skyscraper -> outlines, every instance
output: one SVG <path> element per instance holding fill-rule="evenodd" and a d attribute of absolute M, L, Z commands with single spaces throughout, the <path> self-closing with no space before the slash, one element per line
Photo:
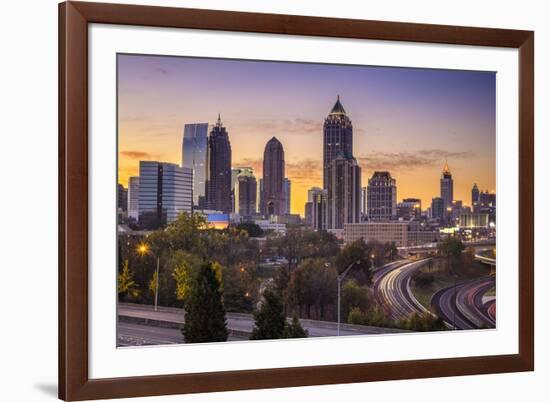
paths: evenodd
<path fill-rule="evenodd" d="M 129 178 L 128 183 L 128 217 L 137 220 L 139 219 L 139 176 L 134 176 Z"/>
<path fill-rule="evenodd" d="M 127 211 L 128 199 L 128 189 L 123 186 L 123 185 L 119 183 L 117 187 L 118 191 L 117 200 L 117 208 L 121 211 Z"/>
<path fill-rule="evenodd" d="M 256 214 L 256 203 L 257 183 L 256 178 L 252 175 L 239 175 L 236 182 L 235 188 L 239 190 L 236 193 L 237 206 L 236 211 L 240 215 L 245 217 L 249 217 Z"/>
<path fill-rule="evenodd" d="M 363 220 L 367 215 L 367 187 L 362 187 L 361 190 L 361 220 Z"/>
<path fill-rule="evenodd" d="M 192 169 L 193 173 L 193 201 L 194 207 L 203 208 L 205 207 L 207 164 L 208 130 L 208 123 L 196 123 L 192 124 L 185 124 L 182 145 L 182 161 L 181 166 Z"/>
<path fill-rule="evenodd" d="M 477 212 L 479 212 L 480 198 L 480 193 L 478 187 L 476 183 L 474 183 L 471 193 L 471 199 L 472 211 L 476 213 Z"/>
<path fill-rule="evenodd" d="M 239 193 L 240 189 L 238 181 L 241 176 L 250 176 L 254 177 L 253 172 L 253 167 L 235 167 L 231 169 L 231 185 L 233 204 L 233 211 L 239 214 Z M 255 200 L 257 199 L 255 194 L 254 199 Z M 254 205 L 254 211 L 256 208 Z M 258 186 L 256 184 L 255 188 Z"/>
<path fill-rule="evenodd" d="M 185 212 L 192 213 L 192 201 L 193 173 L 192 169 L 183 167 L 170 163 L 151 161 L 140 161 L 139 172 L 139 198 L 138 202 L 139 216 L 139 223 L 150 229 L 155 229 L 163 226 L 175 220 L 180 213 Z"/>
<path fill-rule="evenodd" d="M 283 147 L 279 140 L 274 137 L 267 142 L 264 150 L 263 169 L 263 194 L 262 201 L 264 210 L 261 212 L 265 215 L 283 215 L 285 207 L 284 189 L 285 167 L 284 151 Z"/>
<path fill-rule="evenodd" d="M 445 211 L 444 202 L 443 198 L 439 197 L 434 197 L 433 199 L 432 197 L 431 208 L 431 218 L 436 219 L 443 219 L 445 216 Z"/>
<path fill-rule="evenodd" d="M 326 224 L 327 229 L 343 229 L 345 223 L 356 223 L 360 222 L 361 184 L 361 170 L 354 158 L 345 156 L 343 151 L 329 163 L 326 170 L 327 186 L 327 191 Z"/>
<path fill-rule="evenodd" d="M 311 210 L 311 215 L 312 225 L 315 230 L 327 230 L 327 190 L 320 189 L 312 193 Z"/>
<path fill-rule="evenodd" d="M 222 211 L 224 213 L 232 213 L 231 172 L 231 146 L 227 130 L 222 124 L 220 116 L 218 116 L 218 120 L 210 133 L 208 140 L 208 162 L 206 190 L 207 209 Z"/>
<path fill-rule="evenodd" d="M 446 211 L 450 208 L 452 208 L 453 202 L 453 182 L 452 175 L 449 168 L 447 162 L 445 164 L 440 181 L 440 196 L 443 200 L 444 204 L 444 210 Z"/>
<path fill-rule="evenodd" d="M 396 180 L 391 176 L 390 172 L 384 171 L 375 171 L 372 177 L 369 179 L 367 189 L 367 216 L 369 220 L 388 220 L 395 219 L 397 214 L 397 193 Z"/>
<path fill-rule="evenodd" d="M 344 157 L 349 158 L 353 158 L 353 133 L 352 122 L 346 114 L 345 110 L 342 105 L 338 95 L 337 100 L 328 116 L 325 120 L 323 128 L 324 137 L 323 148 L 323 165 L 324 173 L 323 188 L 327 189 L 328 185 L 327 178 L 327 170 L 330 162 L 343 152 Z"/>
<path fill-rule="evenodd" d="M 283 187 L 284 207 L 283 214 L 290 214 L 291 212 L 291 183 L 290 179 L 286 178 L 284 178 L 283 183 Z"/>

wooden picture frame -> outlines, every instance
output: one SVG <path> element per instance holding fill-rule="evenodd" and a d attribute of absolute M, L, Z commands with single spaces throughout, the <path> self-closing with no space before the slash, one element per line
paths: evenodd
<path fill-rule="evenodd" d="M 59 5 L 59 398 L 66 400 L 76 400 L 129 397 L 344 383 L 526 371 L 534 370 L 534 89 L 534 32 L 528 31 L 372 21 L 159 7 L 76 2 L 66 2 Z M 90 379 L 88 373 L 88 86 L 88 27 L 92 23 L 234 31 L 297 35 L 501 47 L 519 49 L 519 195 L 519 322 L 519 353 L 511 355 L 302 367 L 104 379 Z"/>

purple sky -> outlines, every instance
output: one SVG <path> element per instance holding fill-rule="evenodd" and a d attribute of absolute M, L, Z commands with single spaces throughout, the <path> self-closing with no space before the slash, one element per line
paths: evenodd
<path fill-rule="evenodd" d="M 129 175 L 137 175 L 139 160 L 152 159 L 180 163 L 182 133 L 184 123 L 205 122 L 214 123 L 219 111 L 230 136 L 234 165 L 253 165 L 257 177 L 261 177 L 261 160 L 265 143 L 274 135 L 281 141 L 285 150 L 287 175 L 293 182 L 292 207 L 293 213 L 302 213 L 307 189 L 322 182 L 322 125 L 338 94 L 354 126 L 354 153 L 362 168 L 364 186 L 374 170 L 389 170 L 397 180 L 398 198 L 417 197 L 422 199 L 424 208 L 428 206 L 431 198 L 439 195 L 439 180 L 441 169 L 447 159 L 455 180 L 455 197 L 470 205 L 470 189 L 475 181 L 481 189 L 495 190 L 495 139 L 496 74 L 483 72 L 251 61 L 155 56 L 119 55 L 119 178 L 125 184 Z"/>

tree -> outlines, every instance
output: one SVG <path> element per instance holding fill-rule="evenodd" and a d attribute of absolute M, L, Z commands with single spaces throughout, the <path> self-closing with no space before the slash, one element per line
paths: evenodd
<path fill-rule="evenodd" d="M 223 270 L 223 297 L 224 305 L 227 311 L 234 312 L 249 313 L 253 311 L 255 302 L 257 301 L 257 297 L 259 285 L 259 279 L 257 278 L 256 265 L 252 263 L 248 264 L 242 264 L 228 267 Z"/>
<path fill-rule="evenodd" d="M 128 260 L 125 260 L 122 271 L 118 276 L 118 282 L 117 286 L 118 290 L 119 298 L 122 298 L 126 300 L 133 297 L 137 297 L 140 293 L 139 287 L 134 280 L 134 273 L 130 270 Z"/>
<path fill-rule="evenodd" d="M 440 242 L 438 246 L 438 250 L 441 255 L 446 258 L 448 270 L 455 273 L 460 268 L 460 264 L 462 253 L 465 247 L 461 240 L 457 237 L 453 236 L 447 236 L 444 240 Z"/>
<path fill-rule="evenodd" d="M 222 296 L 220 288 L 220 282 L 217 278 L 212 263 L 206 261 L 200 267 L 192 283 L 185 306 L 185 318 L 182 333 L 186 343 L 215 342 L 226 341 L 228 335 L 225 314 L 225 309 L 222 302 Z"/>
<path fill-rule="evenodd" d="M 181 250 L 177 250 L 171 255 L 167 265 L 172 273 L 171 275 L 175 283 L 174 293 L 177 300 L 184 302 L 189 294 L 193 279 L 202 262 L 197 256 Z"/>
<path fill-rule="evenodd" d="M 374 298 L 371 293 L 371 289 L 366 286 L 360 286 L 355 279 L 351 279 L 342 284 L 342 295 L 341 300 L 342 316 L 347 317 L 350 311 L 354 308 L 358 308 L 363 311 L 367 311 L 374 302 Z"/>
<path fill-rule="evenodd" d="M 371 262 L 371 258 L 374 253 L 372 246 L 365 243 L 363 239 L 359 239 L 347 245 L 339 251 L 335 258 L 335 263 L 339 273 L 344 272 L 351 264 L 355 264 L 349 275 L 356 278 L 361 283 L 369 285 L 372 283 Z"/>
<path fill-rule="evenodd" d="M 246 231 L 249 237 L 260 237 L 264 236 L 264 232 L 260 227 L 260 226 L 254 223 L 244 222 L 236 226 L 237 229 Z"/>
<path fill-rule="evenodd" d="M 254 340 L 265 339 L 279 339 L 283 337 L 286 323 L 286 318 L 284 314 L 282 298 L 270 289 L 267 289 L 263 295 L 263 301 L 259 310 L 254 313 L 255 325 L 250 339 Z"/>
<path fill-rule="evenodd" d="M 419 332 L 438 331 L 446 330 L 447 328 L 444 322 L 441 318 L 437 317 L 430 313 L 428 312 L 423 314 L 413 313 L 412 315 L 405 319 L 400 320 L 398 324 L 399 328 L 407 329 L 413 331 Z"/>
<path fill-rule="evenodd" d="M 287 291 L 288 304 L 298 310 L 299 313 L 302 318 L 305 311 L 305 318 L 327 319 L 326 314 L 329 307 L 335 312 L 335 303 L 337 295 L 337 273 L 335 268 L 329 265 L 322 259 L 305 259 L 295 270 L 292 274 Z"/>
<path fill-rule="evenodd" d="M 283 337 L 288 339 L 293 338 L 304 338 L 308 337 L 308 331 L 303 329 L 301 325 L 297 315 L 294 315 L 290 324 L 286 323 L 283 335 Z"/>

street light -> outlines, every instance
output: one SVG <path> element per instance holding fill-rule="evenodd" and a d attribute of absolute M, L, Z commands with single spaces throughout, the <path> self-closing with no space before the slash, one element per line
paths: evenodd
<path fill-rule="evenodd" d="M 159 276 L 160 260 L 160 256 L 155 254 L 150 248 L 148 244 L 144 243 L 140 243 L 137 248 L 137 252 L 142 256 L 148 254 L 152 256 L 157 259 L 156 272 L 155 294 L 154 311 L 158 311 L 158 303 L 159 283 L 160 279 Z"/>
<path fill-rule="evenodd" d="M 340 332 L 341 312 L 341 285 L 342 281 L 351 269 L 355 264 L 359 265 L 361 261 L 357 259 L 357 261 L 351 263 L 342 273 L 337 276 L 338 288 L 338 305 L 337 310 L 338 308 L 337 315 L 337 336 L 340 336 Z"/>

